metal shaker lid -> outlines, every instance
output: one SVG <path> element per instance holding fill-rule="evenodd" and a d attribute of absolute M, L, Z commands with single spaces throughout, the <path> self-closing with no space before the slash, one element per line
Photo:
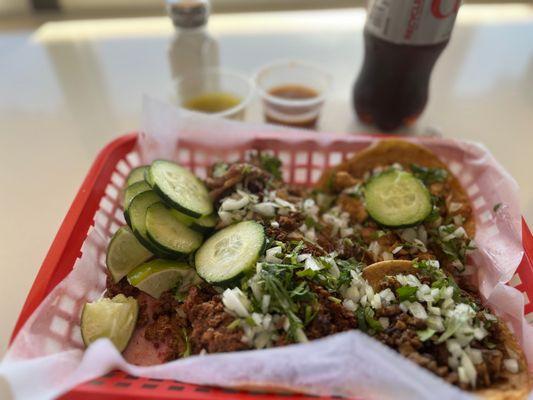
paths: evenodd
<path fill-rule="evenodd" d="M 166 0 L 167 7 L 167 11 L 172 20 L 175 27 L 182 28 L 194 28 L 202 26 L 206 24 L 208 19 L 210 8 L 209 0 Z"/>

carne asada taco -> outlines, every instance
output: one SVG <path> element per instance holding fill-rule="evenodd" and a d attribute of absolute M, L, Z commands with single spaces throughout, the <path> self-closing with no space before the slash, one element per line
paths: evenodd
<path fill-rule="evenodd" d="M 129 362 L 140 365 L 151 365 L 194 355 L 267 348 L 305 342 L 352 329 L 362 330 L 452 384 L 467 390 L 495 390 L 499 393 L 522 393 L 528 386 L 525 359 L 506 327 L 483 307 L 462 281 L 468 251 L 472 249 L 473 219 L 466 196 L 450 172 L 428 151 L 402 141 L 388 141 L 362 153 L 327 176 L 332 185 L 328 190 L 297 187 L 283 182 L 280 160 L 258 152 L 239 162 L 214 164 L 203 181 L 175 163 L 160 160 L 132 171 L 125 192 L 125 215 L 129 225 L 119 229 L 109 244 L 107 258 L 108 273 L 106 299 L 86 307 L 81 328 L 86 345 L 103 336 L 111 338 Z M 128 332 L 117 328 L 116 320 L 127 322 Z M 361 162 L 366 167 L 350 167 Z"/>
<path fill-rule="evenodd" d="M 524 354 L 507 326 L 480 303 L 479 299 L 462 290 L 440 269 L 437 261 L 408 261 L 397 260 L 379 262 L 365 268 L 361 276 L 382 298 L 387 299 L 375 312 L 375 316 L 385 320 L 385 328 L 369 332 L 373 337 L 425 368 L 446 380 L 486 398 L 497 399 L 516 399 L 525 398 L 532 387 Z"/>

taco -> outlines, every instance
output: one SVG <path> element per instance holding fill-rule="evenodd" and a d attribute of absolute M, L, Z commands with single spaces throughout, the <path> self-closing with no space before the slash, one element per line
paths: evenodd
<path fill-rule="evenodd" d="M 203 182 L 178 165 L 161 160 L 143 168 L 141 188 L 130 186 L 125 191 L 147 190 L 134 196 L 126 210 L 130 227 L 119 230 L 108 248 L 108 277 L 105 296 L 117 300 L 100 304 L 103 313 L 135 321 L 135 329 L 123 354 L 129 362 L 140 365 L 152 365 L 194 355 L 269 348 L 305 342 L 356 329 L 367 333 L 453 384 L 466 389 L 489 389 L 502 384 L 515 385 L 516 377 L 507 378 L 507 372 L 522 376 L 525 366 L 521 350 L 509 347 L 515 341 L 497 342 L 501 335 L 508 335 L 507 329 L 479 305 L 480 317 L 470 315 L 477 300 L 462 301 L 468 296 L 438 268 L 442 264 L 455 270 L 464 263 L 470 239 L 463 225 L 467 219 L 448 210 L 448 196 L 455 200 L 448 171 L 435 164 L 413 165 L 403 159 L 393 157 L 356 176 L 339 169 L 330 192 L 293 186 L 283 181 L 280 160 L 258 153 L 238 162 L 214 164 Z M 407 288 L 379 288 L 382 270 L 366 266 L 385 259 L 394 259 L 403 266 Z M 108 317 L 101 323 L 84 326 L 90 332 L 124 338 L 128 332 L 117 332 L 115 319 Z M 451 325 L 445 317 L 456 306 L 466 322 Z M 440 353 L 425 351 L 425 347 L 445 334 L 449 336 L 438 343 Z M 138 313 L 124 312 L 125 306 L 119 302 L 125 295 Z M 414 258 L 420 273 L 427 273 L 431 279 L 412 275 Z M 417 298 L 419 289 L 432 303 L 426 307 Z M 477 341 L 466 340 L 467 327 L 475 333 Z M 434 182 L 441 186 L 441 194 L 431 192 Z M 338 179 L 350 182 L 339 188 Z"/>
<path fill-rule="evenodd" d="M 431 261 L 416 262 L 396 260 L 376 263 L 363 269 L 362 276 L 374 290 L 383 297 L 392 292 L 395 298 L 376 311 L 376 317 L 382 318 L 386 315 L 388 328 L 369 332 L 378 340 L 446 380 L 485 398 L 498 399 L 514 399 L 525 398 L 532 387 L 524 354 L 517 342 L 505 324 L 482 305 L 479 299 L 460 289 L 453 280 L 440 270 L 437 262 Z"/>
<path fill-rule="evenodd" d="M 437 258 L 443 260 L 445 268 L 458 273 L 465 272 L 467 253 L 474 248 L 475 221 L 468 195 L 457 179 L 442 161 L 432 152 L 426 148 L 404 140 L 391 139 L 378 142 L 337 166 L 325 172 L 316 186 L 334 196 L 339 212 L 349 214 L 351 224 L 359 233 L 358 241 L 368 248 L 366 261 L 370 263 L 392 259 Z"/>

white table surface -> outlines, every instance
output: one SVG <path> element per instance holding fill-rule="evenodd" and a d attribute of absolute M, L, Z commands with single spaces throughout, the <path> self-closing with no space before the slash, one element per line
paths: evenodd
<path fill-rule="evenodd" d="M 28 37 L 0 34 L 0 185 L 3 189 L 0 201 L 0 254 L 2 277 L 0 281 L 0 354 L 5 350 L 11 330 L 34 278 L 67 210 L 98 151 L 112 138 L 139 127 L 142 94 L 147 93 L 162 99 L 171 98 L 173 88 L 166 52 L 174 30 L 167 18 L 135 19 L 48 23 Z M 531 156 L 533 149 L 533 6 L 463 6 L 451 42 L 434 70 L 429 104 L 415 130 L 421 132 L 437 130 L 447 137 L 464 138 L 483 142 L 517 180 L 521 187 L 520 197 L 524 215 L 533 223 L 533 162 Z M 364 22 L 364 10 L 353 10 L 217 15 L 211 17 L 209 29 L 219 41 L 222 66 L 250 74 L 260 66 L 277 58 L 295 58 L 311 61 L 329 70 L 334 77 L 334 84 L 320 123 L 320 129 L 341 134 L 352 134 L 369 130 L 355 121 L 350 104 L 351 87 L 362 60 L 362 29 Z M 261 121 L 260 107 L 257 101 L 249 109 L 247 120 Z"/>

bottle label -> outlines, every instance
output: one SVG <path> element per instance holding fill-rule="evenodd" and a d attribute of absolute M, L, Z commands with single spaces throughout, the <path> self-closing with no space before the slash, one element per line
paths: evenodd
<path fill-rule="evenodd" d="M 452 31 L 457 13 L 462 0 L 369 0 L 368 15 L 365 29 L 376 36 L 387 41 L 399 44 L 426 45 L 440 43 L 449 39 Z"/>

